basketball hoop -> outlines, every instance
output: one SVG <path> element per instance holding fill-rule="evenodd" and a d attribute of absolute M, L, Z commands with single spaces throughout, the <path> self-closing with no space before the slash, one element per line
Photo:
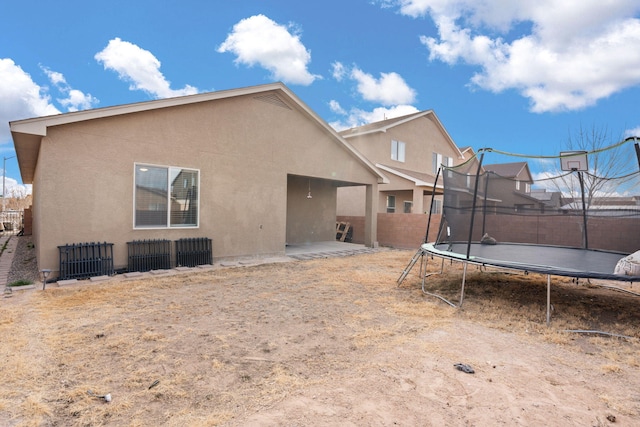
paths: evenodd
<path fill-rule="evenodd" d="M 561 170 L 566 171 L 588 171 L 587 151 L 566 151 L 566 152 L 560 152 Z"/>

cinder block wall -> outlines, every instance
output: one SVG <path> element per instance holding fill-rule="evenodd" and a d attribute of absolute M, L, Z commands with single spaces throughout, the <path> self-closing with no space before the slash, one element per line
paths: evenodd
<path fill-rule="evenodd" d="M 379 213 L 377 217 L 378 222 L 377 227 L 377 239 L 380 246 L 391 247 L 401 249 L 414 249 L 420 246 L 424 241 L 428 219 L 428 215 L 422 214 L 395 214 Z M 336 221 L 349 222 L 353 227 L 353 243 L 363 244 L 364 240 L 364 217 L 356 216 L 338 216 Z M 434 215 L 431 219 L 429 237 L 429 241 L 434 241 L 440 224 L 441 215 Z"/>
<path fill-rule="evenodd" d="M 23 223 L 24 227 L 24 232 L 23 234 L 28 236 L 32 235 L 32 212 L 31 208 L 25 208 L 24 211 Z"/>
<path fill-rule="evenodd" d="M 485 230 L 499 241 L 516 241 L 536 244 L 581 247 L 583 221 L 581 216 L 560 216 L 543 218 L 536 216 L 502 216 L 490 215 L 486 217 Z M 590 217 L 588 221 L 588 241 L 590 249 L 610 250 L 631 253 L 640 250 L 640 230 L 637 219 L 625 218 L 606 218 Z M 378 213 L 378 245 L 402 249 L 415 249 L 424 241 L 428 218 L 426 214 L 396 214 Z M 362 244 L 364 240 L 364 217 L 354 216 L 338 216 L 337 221 L 351 222 L 354 230 L 352 242 Z M 431 220 L 428 241 L 435 241 L 442 215 L 432 215 Z M 474 240 L 479 240 L 481 236 L 481 226 L 477 220 L 474 230 Z M 466 237 L 468 232 L 463 231 L 462 235 Z"/>

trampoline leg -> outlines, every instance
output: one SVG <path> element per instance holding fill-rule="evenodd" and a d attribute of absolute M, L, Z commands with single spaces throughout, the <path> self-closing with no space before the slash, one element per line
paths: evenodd
<path fill-rule="evenodd" d="M 546 321 L 548 327 L 550 324 L 550 304 L 551 286 L 550 275 L 547 275 L 547 306 Z"/>
<path fill-rule="evenodd" d="M 422 259 L 425 255 L 424 251 L 421 249 L 419 249 L 410 261 L 406 268 L 403 271 L 397 281 L 397 285 L 400 286 L 403 281 L 414 266 L 420 257 L 421 261 L 421 271 L 422 269 Z"/>
<path fill-rule="evenodd" d="M 428 275 L 427 271 L 428 261 L 428 255 L 423 253 L 423 256 L 421 262 L 421 269 L 420 273 L 422 277 L 422 281 L 421 288 L 424 293 L 425 291 L 425 287 L 426 279 Z M 423 265 L 424 262 L 424 270 L 422 269 Z"/>
<path fill-rule="evenodd" d="M 464 299 L 464 294 L 466 278 L 467 267 L 468 263 L 466 262 L 464 262 L 463 269 L 463 276 L 462 280 L 461 293 L 459 307 L 462 307 Z"/>

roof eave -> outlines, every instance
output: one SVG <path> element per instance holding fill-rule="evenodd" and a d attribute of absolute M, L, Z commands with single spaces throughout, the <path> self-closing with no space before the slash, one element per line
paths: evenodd
<path fill-rule="evenodd" d="M 298 108 L 322 127 L 329 133 L 349 152 L 354 156 L 377 177 L 378 183 L 388 183 L 389 181 L 373 164 L 356 150 L 341 136 L 303 102 L 281 82 L 263 85 L 184 96 L 101 108 L 48 116 L 13 121 L 9 123 L 17 155 L 22 177 L 24 184 L 32 182 L 42 137 L 46 136 L 49 127 L 74 123 L 89 120 L 147 111 L 246 95 L 254 95 L 265 92 L 274 91 L 281 91 L 296 104 Z"/>
<path fill-rule="evenodd" d="M 396 170 L 390 167 L 380 164 L 376 164 L 376 167 L 380 169 L 412 182 L 417 186 L 433 186 L 433 183 L 428 182 L 421 179 L 402 172 Z M 436 186 L 437 189 L 442 187 Z"/>

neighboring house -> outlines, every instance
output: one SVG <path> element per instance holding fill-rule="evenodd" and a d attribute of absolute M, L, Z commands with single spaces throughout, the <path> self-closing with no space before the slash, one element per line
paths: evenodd
<path fill-rule="evenodd" d="M 640 210 L 640 196 L 630 196 L 626 197 L 620 196 L 612 196 L 610 197 L 594 197 L 591 202 L 591 206 L 587 202 L 587 209 L 590 216 L 625 216 L 631 214 L 637 215 Z M 561 210 L 566 213 L 573 211 L 582 211 L 582 201 L 578 198 L 562 198 L 563 204 Z"/>
<path fill-rule="evenodd" d="M 33 234 L 38 267 L 58 272 L 59 246 L 71 243 L 107 241 L 114 244 L 115 269 L 127 266 L 127 242 L 135 240 L 204 237 L 212 239 L 214 259 L 285 254 L 285 245 L 335 240 L 337 189 L 346 186 L 364 187 L 361 203 L 367 207 L 364 244 L 376 246 L 376 221 L 378 185 L 386 180 L 378 170 L 282 83 L 266 85 L 89 110 L 11 122 L 10 126 L 23 182 L 33 185 Z"/>
<path fill-rule="evenodd" d="M 388 177 L 389 183 L 378 187 L 378 213 L 428 213 L 437 173 L 441 165 L 450 166 L 463 162 L 465 158 L 432 110 L 427 110 L 350 129 L 339 132 L 343 137 Z M 364 188 L 340 188 L 338 192 L 338 215 L 349 216 L 363 216 L 366 208 L 362 203 Z M 435 194 L 442 194 L 442 180 L 437 183 Z M 434 210 L 438 211 L 442 206 L 435 203 Z M 441 202 L 441 197 L 435 200 Z"/>
<path fill-rule="evenodd" d="M 530 195 L 539 201 L 542 202 L 547 210 L 560 210 L 561 204 L 562 196 L 560 192 L 556 191 L 549 191 L 546 189 L 533 189 L 532 187 Z"/>
<path fill-rule="evenodd" d="M 502 208 L 512 208 L 517 212 L 524 209 L 544 212 L 546 206 L 544 202 L 531 195 L 531 186 L 534 182 L 527 162 L 515 162 L 511 163 L 492 164 L 483 166 L 485 172 L 494 174 L 503 179 L 490 181 L 493 189 L 493 194 L 497 193 L 501 195 L 501 200 L 494 202 Z"/>

